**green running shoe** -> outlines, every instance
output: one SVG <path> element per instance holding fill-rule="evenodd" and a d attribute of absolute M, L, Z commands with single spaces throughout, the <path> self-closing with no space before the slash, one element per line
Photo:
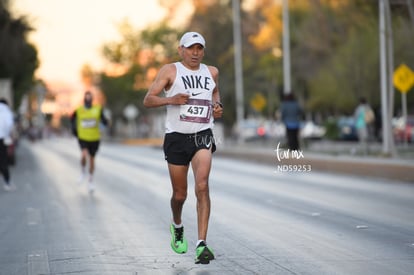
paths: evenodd
<path fill-rule="evenodd" d="M 174 251 L 175 252 L 179 254 L 182 254 L 187 252 L 188 246 L 187 241 L 184 236 L 184 227 L 179 228 L 175 228 L 174 225 L 171 224 L 170 229 L 172 239 L 171 242 L 171 247 Z"/>
<path fill-rule="evenodd" d="M 209 264 L 211 260 L 212 260 L 215 258 L 212 250 L 208 247 L 207 246 L 205 242 L 201 242 L 197 247 L 196 249 L 196 253 L 195 264 Z"/>

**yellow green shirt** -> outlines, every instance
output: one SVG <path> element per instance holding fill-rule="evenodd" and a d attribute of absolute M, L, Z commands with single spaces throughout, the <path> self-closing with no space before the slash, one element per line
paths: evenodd
<path fill-rule="evenodd" d="M 76 124 L 78 136 L 79 139 L 87 141 L 96 141 L 100 140 L 100 132 L 99 125 L 102 108 L 99 106 L 93 106 L 90 108 L 85 108 L 83 105 L 76 110 L 76 117 L 77 119 Z"/>

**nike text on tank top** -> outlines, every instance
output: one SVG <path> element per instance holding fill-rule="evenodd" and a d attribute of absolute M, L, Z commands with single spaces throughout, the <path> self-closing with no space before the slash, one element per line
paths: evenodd
<path fill-rule="evenodd" d="M 176 76 L 174 82 L 169 90 L 165 92 L 167 97 L 171 97 L 177 94 L 182 93 L 189 94 L 190 96 L 187 104 L 183 105 L 167 105 L 166 126 L 166 133 L 177 132 L 187 134 L 195 133 L 213 127 L 213 123 L 214 119 L 212 113 L 213 109 L 212 102 L 212 94 L 216 84 L 208 68 L 205 64 L 200 64 L 200 69 L 194 71 L 186 68 L 181 62 L 176 62 Z"/>

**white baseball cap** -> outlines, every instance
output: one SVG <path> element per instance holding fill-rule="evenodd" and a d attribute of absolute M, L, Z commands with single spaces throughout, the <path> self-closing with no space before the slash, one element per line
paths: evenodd
<path fill-rule="evenodd" d="M 186 32 L 181 38 L 180 42 L 180 46 L 189 47 L 195 44 L 201 44 L 205 49 L 205 40 L 202 35 L 196 32 Z"/>

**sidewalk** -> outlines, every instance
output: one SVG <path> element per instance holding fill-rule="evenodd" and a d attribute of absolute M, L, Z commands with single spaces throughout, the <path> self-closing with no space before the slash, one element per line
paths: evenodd
<path fill-rule="evenodd" d="M 221 145 L 217 151 L 217 155 L 236 158 L 275 165 L 275 168 L 290 169 L 295 169 L 302 168 L 332 173 L 337 173 L 390 179 L 414 183 L 414 158 L 396 158 L 384 157 L 372 155 L 368 156 L 352 155 L 352 143 L 331 143 L 322 150 L 320 144 L 317 146 L 309 146 L 300 153 L 290 152 L 281 148 L 277 152 L 277 145 L 272 146 L 270 143 L 248 143 L 241 145 L 235 145 L 225 144 Z M 329 146 L 333 147 L 329 150 Z"/>

